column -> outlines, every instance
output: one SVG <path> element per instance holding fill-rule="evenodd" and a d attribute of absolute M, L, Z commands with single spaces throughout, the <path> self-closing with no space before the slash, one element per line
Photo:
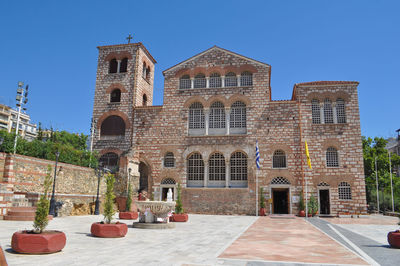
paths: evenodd
<path fill-rule="evenodd" d="M 320 103 L 320 116 L 321 124 L 324 124 L 325 123 L 324 116 L 324 103 Z"/>
<path fill-rule="evenodd" d="M 209 123 L 209 114 L 210 110 L 209 109 L 205 109 L 205 135 L 208 135 Z"/>
<path fill-rule="evenodd" d="M 206 77 L 206 88 L 209 88 L 209 77 Z"/>
<path fill-rule="evenodd" d="M 117 60 L 117 73 L 120 73 L 120 70 L 121 60 Z"/>
<path fill-rule="evenodd" d="M 191 82 L 191 89 L 195 88 L 194 87 L 194 78 L 190 78 Z"/>
<path fill-rule="evenodd" d="M 226 177 L 225 175 L 225 187 L 228 188 L 229 188 L 230 172 L 230 159 L 228 158 L 229 159 L 225 159 L 225 167 L 226 165 L 225 173 Z"/>
<path fill-rule="evenodd" d="M 336 106 L 336 102 L 333 102 L 332 105 L 333 119 L 333 123 L 336 124 L 337 124 L 337 115 Z"/>
<path fill-rule="evenodd" d="M 230 133 L 230 111 L 231 111 L 230 107 L 226 107 L 225 109 L 226 121 L 226 135 L 229 135 Z"/>
<path fill-rule="evenodd" d="M 203 179 L 204 183 L 203 182 L 205 188 L 206 186 L 207 188 L 208 182 L 207 182 L 208 180 L 208 160 L 206 159 L 204 163 L 204 168 L 205 166 L 204 173 L 204 181 Z"/>
<path fill-rule="evenodd" d="M 241 86 L 240 77 L 240 75 L 238 75 L 237 78 L 237 86 Z"/>
<path fill-rule="evenodd" d="M 221 79 L 222 82 L 221 87 L 225 87 L 225 76 L 222 76 Z"/>

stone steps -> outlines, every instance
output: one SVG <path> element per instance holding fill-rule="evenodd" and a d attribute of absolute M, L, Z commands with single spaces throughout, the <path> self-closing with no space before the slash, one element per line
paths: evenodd
<path fill-rule="evenodd" d="M 34 221 L 35 215 L 36 207 L 12 207 L 4 218 L 4 220 L 24 221 Z M 48 216 L 49 220 L 52 220 L 53 216 L 50 215 Z"/>

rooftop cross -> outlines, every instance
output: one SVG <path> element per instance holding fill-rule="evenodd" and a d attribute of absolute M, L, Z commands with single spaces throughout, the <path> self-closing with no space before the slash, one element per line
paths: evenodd
<path fill-rule="evenodd" d="M 126 39 L 128 40 L 128 45 L 130 42 L 133 38 L 133 35 L 132 37 L 130 33 L 129 35 Z"/>

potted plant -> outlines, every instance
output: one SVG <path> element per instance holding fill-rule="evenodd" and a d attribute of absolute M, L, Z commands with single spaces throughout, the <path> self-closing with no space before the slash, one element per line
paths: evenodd
<path fill-rule="evenodd" d="M 400 229 L 397 229 L 399 230 L 389 232 L 387 236 L 388 242 L 389 243 L 391 247 L 396 248 L 400 248 Z M 400 215 L 399 217 L 399 221 L 398 225 L 400 225 Z"/>
<path fill-rule="evenodd" d="M 299 216 L 301 217 L 305 217 L 305 205 L 304 203 L 303 190 L 300 195 L 299 204 Z"/>
<path fill-rule="evenodd" d="M 49 189 L 52 183 L 50 175 L 51 171 L 51 166 L 48 166 L 47 173 L 45 177 L 43 186 L 45 192 L 41 195 L 36 208 L 34 224 L 33 225 L 34 229 L 15 232 L 12 237 L 11 245 L 13 250 L 18 253 L 37 254 L 45 254 L 57 252 L 62 250 L 66 243 L 66 237 L 64 233 L 60 231 L 50 230 L 44 230 L 48 224 L 48 216 L 50 203 L 47 197 Z"/>
<path fill-rule="evenodd" d="M 134 220 L 138 218 L 138 213 L 134 211 L 131 211 L 132 206 L 132 186 L 129 182 L 128 189 L 128 190 L 126 202 L 125 212 L 119 212 L 119 219 L 125 219 Z"/>
<path fill-rule="evenodd" d="M 264 188 L 260 187 L 260 199 L 259 197 L 260 202 L 259 207 L 260 207 L 259 211 L 259 215 L 261 216 L 265 216 L 266 214 L 265 198 L 264 196 L 263 189 Z"/>
<path fill-rule="evenodd" d="M 308 205 L 308 214 L 309 218 L 310 216 L 314 216 L 318 211 L 318 203 L 315 197 L 312 195 L 309 200 Z"/>
<path fill-rule="evenodd" d="M 180 183 L 178 183 L 177 190 L 177 197 L 175 209 L 175 212 L 171 218 L 173 219 L 170 219 L 174 222 L 187 222 L 188 220 L 188 214 L 184 213 L 183 204 L 182 205 L 181 194 L 181 188 Z"/>
<path fill-rule="evenodd" d="M 106 185 L 106 189 L 104 205 L 103 204 L 104 210 L 104 219 L 105 221 L 92 224 L 91 228 L 91 232 L 93 236 L 108 238 L 124 237 L 126 234 L 128 229 L 126 224 L 117 222 L 115 223 L 111 223 L 113 215 L 115 214 L 114 203 L 115 196 L 113 191 L 114 187 L 115 179 L 113 174 L 109 173 L 105 176 Z"/>

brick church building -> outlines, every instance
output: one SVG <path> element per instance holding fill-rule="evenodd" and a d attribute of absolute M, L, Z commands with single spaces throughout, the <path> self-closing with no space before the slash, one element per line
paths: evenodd
<path fill-rule="evenodd" d="M 100 161 L 117 174 L 117 194 L 124 195 L 129 179 L 135 190 L 145 190 L 156 200 L 165 200 L 168 189 L 172 188 L 175 198 L 177 183 L 181 183 L 183 204 L 187 212 L 214 214 L 243 214 L 254 215 L 256 211 L 256 192 L 262 187 L 268 213 L 282 213 L 297 214 L 300 194 L 304 191 L 307 179 L 308 198 L 312 195 L 319 201 L 319 214 L 334 215 L 342 213 L 366 213 L 366 197 L 357 89 L 358 81 L 318 81 L 294 84 L 291 100 L 271 101 L 271 66 L 216 46 L 175 65 L 164 71 L 164 102 L 162 106 L 152 106 L 154 73 L 156 61 L 142 43 L 131 43 L 98 47 L 99 52 L 93 115 L 95 126 L 93 137 L 93 146 L 101 155 Z M 304 144 L 307 140 L 312 166 L 311 170 L 307 165 Z M 260 151 L 260 170 L 256 168 L 255 159 L 256 140 Z"/>

